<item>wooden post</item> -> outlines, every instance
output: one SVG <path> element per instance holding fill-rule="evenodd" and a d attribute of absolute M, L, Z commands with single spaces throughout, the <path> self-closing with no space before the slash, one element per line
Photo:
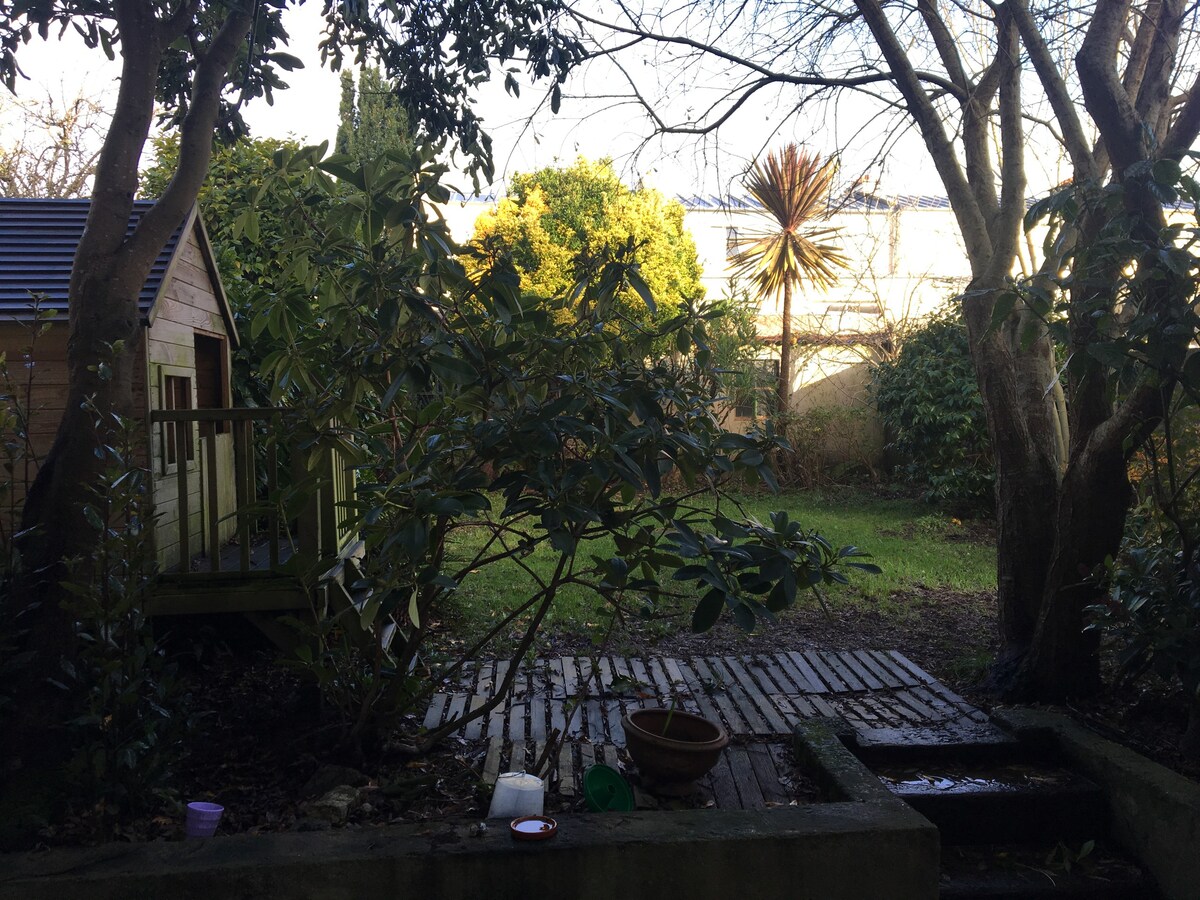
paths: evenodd
<path fill-rule="evenodd" d="M 202 442 L 207 483 L 207 505 L 206 516 L 208 527 L 208 552 L 210 559 L 210 572 L 220 572 L 219 508 L 218 493 L 218 478 L 216 440 L 216 429 L 210 427 L 204 435 Z"/>
<path fill-rule="evenodd" d="M 189 506 L 187 452 L 189 447 L 191 427 L 189 422 L 180 421 L 175 424 L 177 479 L 177 503 L 179 522 L 180 570 L 184 574 L 190 571 L 190 511 Z"/>
<path fill-rule="evenodd" d="M 278 459 L 278 439 L 282 432 L 280 425 L 280 417 L 276 415 L 271 418 L 272 433 L 267 437 L 267 487 L 269 508 L 268 515 L 267 537 L 269 549 L 269 566 L 272 571 L 278 570 L 280 563 L 280 541 Z"/>
<path fill-rule="evenodd" d="M 234 476 L 237 505 L 237 526 L 240 554 L 240 571 L 247 574 L 250 570 L 250 538 L 249 513 L 246 508 L 252 498 L 247 491 L 247 484 L 242 470 L 245 464 L 246 451 L 249 443 L 248 429 L 251 424 L 248 419 L 234 423 L 233 427 L 234 443 Z"/>

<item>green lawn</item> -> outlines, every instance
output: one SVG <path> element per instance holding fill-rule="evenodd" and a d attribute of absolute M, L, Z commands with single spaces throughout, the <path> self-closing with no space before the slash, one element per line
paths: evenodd
<path fill-rule="evenodd" d="M 971 529 L 919 502 L 902 499 L 882 499 L 860 491 L 840 489 L 833 493 L 806 492 L 738 497 L 747 514 L 765 521 L 771 510 L 783 509 L 809 529 L 815 529 L 835 545 L 852 544 L 868 552 L 884 572 L 877 576 L 856 574 L 850 587 L 830 590 L 831 598 L 838 603 L 856 603 L 867 597 L 882 611 L 888 611 L 891 593 L 917 584 L 966 591 L 994 590 L 995 586 L 995 549 L 988 544 L 966 539 Z M 457 593 L 453 615 L 461 639 L 477 634 L 532 593 L 532 581 L 515 563 L 504 561 L 470 575 Z M 612 615 L 601 599 L 570 585 L 563 590 L 549 614 L 543 631 L 550 636 L 557 632 L 592 634 L 605 629 Z M 539 547 L 524 561 L 537 571 L 548 575 L 557 558 L 549 547 Z M 578 555 L 581 566 L 589 564 L 591 555 L 610 557 L 615 551 L 609 541 L 593 541 Z M 480 538 L 468 533 L 460 533 L 451 552 L 453 556 L 465 560 Z"/>

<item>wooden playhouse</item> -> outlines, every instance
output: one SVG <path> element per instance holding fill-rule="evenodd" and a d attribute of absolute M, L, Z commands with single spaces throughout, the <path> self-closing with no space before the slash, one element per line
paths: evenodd
<path fill-rule="evenodd" d="M 338 505 L 352 489 L 353 473 L 331 452 L 316 471 L 320 486 L 303 512 L 285 522 L 271 507 L 280 485 L 278 442 L 263 437 L 286 414 L 285 410 L 232 408 L 229 356 L 239 340 L 203 223 L 193 209 L 163 248 L 139 297 L 142 328 L 136 345 L 134 398 L 145 432 L 155 517 L 154 542 L 160 573 L 151 609 L 155 614 L 292 609 L 309 605 L 313 596 L 286 563 L 298 554 L 315 565 L 327 560 L 335 567 L 356 552 L 355 536 L 339 525 Z M 49 450 L 66 401 L 67 297 L 73 257 L 85 225 L 89 200 L 0 199 L 0 352 L 6 354 L 15 394 L 29 409 L 31 445 L 35 461 Z M 41 313 L 54 324 L 31 344 L 32 326 Z M 130 230 L 153 202 L 141 200 L 134 205 Z M 24 479 L 18 474 L 15 487 L 21 492 Z"/>

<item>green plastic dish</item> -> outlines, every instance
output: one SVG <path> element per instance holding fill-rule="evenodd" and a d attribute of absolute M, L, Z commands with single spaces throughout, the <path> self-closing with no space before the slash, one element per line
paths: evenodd
<path fill-rule="evenodd" d="M 594 812 L 604 812 L 608 811 L 623 812 L 633 811 L 634 805 L 632 790 L 626 780 L 614 769 L 604 764 L 593 764 L 585 769 L 583 776 L 583 792 L 588 809 Z"/>

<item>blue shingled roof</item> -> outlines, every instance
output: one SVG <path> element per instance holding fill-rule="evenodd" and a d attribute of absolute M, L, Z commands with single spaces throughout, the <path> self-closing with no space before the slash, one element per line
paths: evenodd
<path fill-rule="evenodd" d="M 84 231 L 90 200 L 18 199 L 0 199 L 0 321 L 31 318 L 33 294 L 46 295 L 40 307 L 55 310 L 58 318 L 65 318 L 70 277 L 75 251 Z M 177 248 L 185 223 L 181 222 L 157 258 L 139 296 L 139 307 L 142 318 L 146 320 L 160 288 L 169 263 Z M 154 201 L 135 201 L 127 232 L 131 232 Z"/>

